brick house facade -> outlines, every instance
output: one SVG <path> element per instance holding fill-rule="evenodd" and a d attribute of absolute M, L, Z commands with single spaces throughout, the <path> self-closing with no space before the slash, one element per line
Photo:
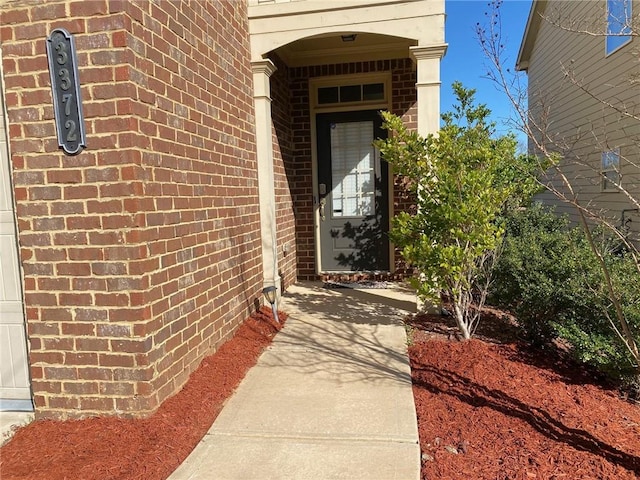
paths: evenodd
<path fill-rule="evenodd" d="M 300 279 L 318 279 L 316 227 L 318 216 L 314 155 L 313 113 L 310 109 L 310 79 L 356 73 L 387 73 L 391 79 L 390 107 L 418 129 L 420 64 L 409 56 L 367 60 L 339 59 L 334 63 L 295 66 L 273 51 L 256 59 L 250 30 L 252 1 L 186 1 L 52 0 L 45 3 L 10 0 L 0 7 L 2 99 L 6 113 L 0 155 L 8 177 L 3 227 L 2 276 L 16 279 L 16 299 L 7 294 L 0 298 L 0 323 L 11 323 L 0 341 L 25 350 L 26 385 L 19 386 L 19 367 L 0 387 L 0 398 L 6 405 L 32 403 L 38 417 L 60 418 L 99 415 L 143 416 L 152 413 L 164 400 L 178 391 L 205 355 L 214 352 L 262 300 L 262 287 L 274 281 L 283 289 Z M 54 28 L 65 28 L 75 39 L 88 147 L 76 155 L 65 155 L 57 144 L 50 78 L 45 46 L 47 37 Z M 266 61 L 273 66 L 267 66 L 267 95 L 259 94 L 260 63 Z M 395 209 L 402 208 L 402 191 L 393 189 Z M 15 249 L 16 272 L 9 272 L 11 248 Z M 442 2 L 434 0 L 434 15 L 441 19 Z M 271 207 L 275 217 L 264 226 Z M 264 176 L 266 160 L 271 177 Z M 272 119 L 265 125 L 262 112 Z"/>

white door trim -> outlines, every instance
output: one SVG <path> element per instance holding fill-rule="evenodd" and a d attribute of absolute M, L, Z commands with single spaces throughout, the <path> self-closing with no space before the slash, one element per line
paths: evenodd
<path fill-rule="evenodd" d="M 315 263 L 315 271 L 318 276 L 323 273 L 320 268 L 321 262 L 320 233 L 320 217 L 318 183 L 318 167 L 316 123 L 316 116 L 320 113 L 330 113 L 369 110 L 390 110 L 392 105 L 391 71 L 370 73 L 316 77 L 309 78 L 309 102 L 311 138 L 312 182 L 313 204 L 314 239 Z M 363 102 L 325 106 L 318 105 L 316 93 L 319 87 L 328 86 L 340 86 L 354 84 L 367 84 L 370 83 L 384 83 L 384 99 L 373 102 Z M 390 167 L 389 172 L 389 220 L 393 215 L 393 175 Z M 393 255 L 393 246 L 390 241 L 389 245 L 390 253 L 390 268 L 392 273 L 394 268 Z"/>

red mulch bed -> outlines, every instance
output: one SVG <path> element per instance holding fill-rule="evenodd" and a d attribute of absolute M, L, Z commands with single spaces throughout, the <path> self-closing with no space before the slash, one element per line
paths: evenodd
<path fill-rule="evenodd" d="M 10 441 L 0 449 L 0 476 L 3 480 L 24 479 L 51 480 L 74 479 L 83 480 L 136 479 L 145 480 L 166 479 L 190 453 L 209 428 L 221 410 L 225 402 L 281 327 L 273 321 L 270 309 L 265 307 L 244 322 L 238 329 L 233 338 L 228 341 L 212 356 L 205 358 L 180 392 L 163 403 L 156 413 L 145 419 L 124 419 L 109 417 L 64 421 L 43 420 L 34 422 L 18 430 Z M 282 323 L 286 318 L 285 314 L 279 314 Z"/>
<path fill-rule="evenodd" d="M 414 317 L 408 323 L 413 327 L 413 345 L 409 348 L 422 454 L 422 479 L 514 480 L 519 479 L 614 479 L 619 480 L 640 478 L 640 406 L 620 398 L 617 392 L 598 382 L 594 377 L 555 351 L 531 351 L 515 339 L 511 324 L 499 315 L 493 315 L 484 321 L 487 328 L 478 338 L 467 342 L 456 341 L 453 324 L 439 316 L 423 315 Z"/>
<path fill-rule="evenodd" d="M 422 454 L 422 479 L 518 480 L 523 479 L 573 480 L 577 479 L 620 480 L 640 478 L 640 407 L 619 398 L 616 392 L 598 383 L 592 376 L 555 352 L 536 352 L 528 350 L 518 342 L 511 325 L 498 313 L 485 318 L 477 340 L 459 342 L 451 322 L 439 316 L 415 316 L 408 322 L 413 329 L 410 354 Z M 182 391 L 170 399 L 150 418 L 138 420 L 99 418 L 65 422 L 37 421 L 19 430 L 11 441 L 0 450 L 0 470 L 2 479 L 79 479 L 83 480 L 134 479 L 165 479 L 186 457 L 208 429 L 228 398 L 278 329 L 266 309 L 244 322 L 233 338 L 223 345 L 216 354 L 204 360 Z"/>

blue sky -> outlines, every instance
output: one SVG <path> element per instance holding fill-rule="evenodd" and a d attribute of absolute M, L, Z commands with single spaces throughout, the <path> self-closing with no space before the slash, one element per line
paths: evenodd
<path fill-rule="evenodd" d="M 487 71 L 488 61 L 484 56 L 476 36 L 475 29 L 478 22 L 484 25 L 487 18 L 484 13 L 490 11 L 489 0 L 446 0 L 445 7 L 447 16 L 445 30 L 445 37 L 448 44 L 447 52 L 441 63 L 441 112 L 450 111 L 455 101 L 450 85 L 457 80 L 461 81 L 465 87 L 477 89 L 476 100 L 487 105 L 492 112 L 492 118 L 497 124 L 497 129 L 500 134 L 512 130 L 505 122 L 511 115 L 511 107 L 503 93 L 499 92 L 493 82 L 483 77 Z M 502 33 L 506 49 L 505 59 L 508 67 L 513 70 L 515 64 L 531 5 L 531 0 L 505 0 L 501 7 L 502 25 Z M 523 141 L 522 134 L 517 136 Z"/>

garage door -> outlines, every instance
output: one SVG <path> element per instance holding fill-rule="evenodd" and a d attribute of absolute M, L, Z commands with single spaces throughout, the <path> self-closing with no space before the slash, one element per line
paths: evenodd
<path fill-rule="evenodd" d="M 15 224 L 14 219 L 7 139 L 7 131 L 4 114 L 4 94 L 0 85 L 0 410 L 32 410 L 24 315 L 23 310 Z M 2 73 L 0 60 L 0 81 Z"/>

